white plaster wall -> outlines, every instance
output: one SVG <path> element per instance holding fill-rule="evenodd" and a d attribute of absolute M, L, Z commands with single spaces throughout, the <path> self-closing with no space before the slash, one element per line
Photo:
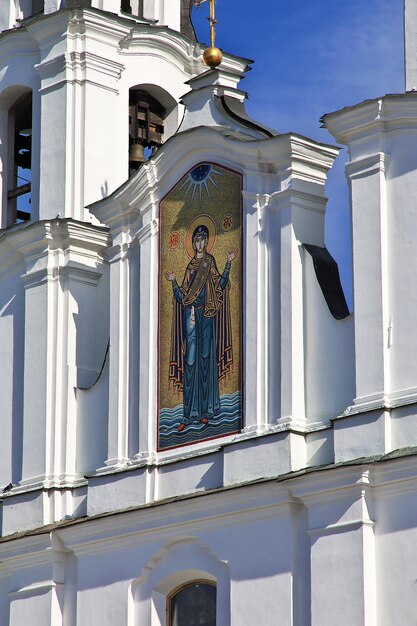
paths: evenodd
<path fill-rule="evenodd" d="M 145 504 L 147 500 L 147 484 L 148 480 L 146 468 L 143 467 L 125 472 L 112 474 L 108 476 L 92 477 L 89 481 L 89 486 L 87 502 L 87 515 L 92 516 L 107 512 L 119 510 L 123 510 L 128 508 Z"/>
<path fill-rule="evenodd" d="M 306 249 L 302 251 L 303 256 L 305 299 L 304 303 L 305 319 L 305 370 L 306 392 L 306 410 L 308 422 L 321 422 L 328 417 L 334 417 L 342 412 L 351 405 L 355 396 L 355 373 L 354 332 L 353 317 L 349 316 L 343 320 L 336 320 L 330 312 L 317 279 L 312 258 Z"/>
<path fill-rule="evenodd" d="M 306 445 L 307 465 L 311 467 L 332 463 L 334 459 L 334 453 L 333 428 L 328 428 L 326 429 L 321 429 L 317 431 L 309 432 L 306 438 Z"/>
<path fill-rule="evenodd" d="M 7 620 L 9 601 L 11 605 L 12 626 L 20 626 L 28 622 L 46 626 L 61 624 L 63 606 L 70 626 L 86 626 L 99 620 L 102 625 L 126 624 L 130 626 L 165 626 L 165 598 L 180 584 L 200 576 L 217 582 L 219 610 L 217 623 L 221 626 L 236 626 L 257 623 L 267 626 L 276 625 L 277 615 L 284 624 L 331 626 L 335 624 L 362 626 L 413 624 L 416 618 L 415 595 L 416 566 L 415 531 L 417 477 L 415 456 L 375 464 L 338 468 L 298 476 L 279 484 L 272 482 L 227 490 L 94 519 L 38 535 L 0 543 L 0 625 L 10 626 Z"/>
<path fill-rule="evenodd" d="M 107 436 L 108 396 L 109 370 L 107 357 L 103 372 L 95 384 L 89 389 L 76 389 L 77 408 L 76 447 L 76 468 L 78 473 L 85 474 L 103 466 L 107 456 L 108 445 Z"/>
<path fill-rule="evenodd" d="M 417 513 L 415 486 L 414 480 L 412 486 L 404 492 L 395 493 L 395 489 L 391 489 L 376 500 L 377 538 L 377 549 L 376 556 L 378 605 L 380 609 L 378 613 L 378 625 L 387 626 L 394 624 L 413 624 L 417 619 L 417 608 L 415 602 L 415 588 L 417 577 L 417 530 L 415 524 Z"/>
<path fill-rule="evenodd" d="M 14 626 L 19 624 L 23 624 L 31 616 L 31 623 L 35 626 L 43 626 L 51 621 L 51 606 L 52 600 L 51 595 L 51 591 L 42 589 L 35 595 L 20 594 L 12 597 L 10 608 L 10 626 Z"/>
<path fill-rule="evenodd" d="M 39 490 L 8 497 L 4 500 L 3 504 L 2 527 L 2 531 L 4 535 L 11 534 L 16 531 L 16 520 L 18 519 L 19 528 L 24 531 L 33 528 L 40 527 L 46 523 L 45 514 L 45 493 Z"/>
<path fill-rule="evenodd" d="M 103 366 L 109 339 L 109 301 L 110 295 L 109 288 L 108 265 L 102 265 L 95 285 L 87 281 L 75 280 L 71 283 L 71 295 L 77 305 L 74 307 L 73 320 L 76 338 L 75 349 L 70 356 L 74 359 L 71 365 L 77 368 L 77 386 L 81 388 L 91 387 L 96 381 Z"/>
<path fill-rule="evenodd" d="M 173 525 L 169 515 L 165 520 L 166 530 L 162 528 L 156 534 L 150 531 L 140 540 L 129 541 L 129 545 L 117 547 L 116 552 L 102 552 L 91 555 L 78 553 L 78 624 L 87 624 L 98 618 L 101 624 L 127 623 L 132 626 L 165 626 L 165 611 L 152 611 L 152 605 L 158 600 L 153 592 L 157 590 L 165 596 L 176 587 L 183 571 L 205 573 L 219 582 L 219 602 L 223 609 L 219 613 L 218 626 L 233 626 L 260 621 L 266 626 L 274 624 L 278 613 L 287 624 L 292 620 L 292 574 L 303 572 L 293 568 L 292 560 L 293 556 L 290 524 L 291 516 L 289 507 L 284 505 L 271 508 L 255 516 L 248 513 L 242 517 L 236 512 L 230 519 L 221 515 L 222 507 L 221 503 L 218 512 L 210 521 L 190 523 L 187 528 Z M 199 510 L 199 504 L 184 503 L 186 511 Z M 173 509 L 183 518 L 182 505 Z M 129 587 L 133 584 L 133 598 L 129 599 Z M 211 516 L 216 512 L 216 508 L 211 510 Z"/>
<path fill-rule="evenodd" d="M 416 430 L 417 414 L 417 408 L 415 404 L 408 404 L 391 410 L 391 430 L 392 448 L 395 449 L 417 445 L 417 434 Z"/>
<path fill-rule="evenodd" d="M 278 476 L 305 466 L 305 457 L 304 440 L 297 435 L 284 432 L 263 438 L 251 439 L 226 448 L 224 452 L 224 485 L 238 484 L 245 480 L 254 480 L 264 477 Z"/>
<path fill-rule="evenodd" d="M 172 463 L 160 466 L 157 471 L 156 482 L 156 499 L 164 499 L 178 495 L 213 489 L 221 487 L 224 483 L 223 474 L 223 453 L 213 453 L 197 459 L 193 459 L 185 460 L 179 463 Z"/>

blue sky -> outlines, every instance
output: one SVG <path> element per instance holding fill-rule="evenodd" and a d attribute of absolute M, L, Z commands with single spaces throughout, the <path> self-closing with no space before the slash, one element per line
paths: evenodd
<path fill-rule="evenodd" d="M 216 0 L 217 45 L 225 51 L 252 59 L 256 62 L 240 86 L 250 94 L 246 109 L 251 116 L 281 132 L 296 132 L 326 143 L 335 143 L 327 131 L 320 128 L 319 118 L 324 114 L 366 99 L 403 91 L 403 0 L 244 0 Z M 349 206 L 348 191 L 344 175 L 344 165 L 347 155 L 344 149 L 329 177 L 327 192 L 329 199 L 326 221 L 326 245 L 338 262 L 345 291 L 350 305 L 352 304 Z M 208 41 L 208 1 L 192 14 L 199 41 Z"/>

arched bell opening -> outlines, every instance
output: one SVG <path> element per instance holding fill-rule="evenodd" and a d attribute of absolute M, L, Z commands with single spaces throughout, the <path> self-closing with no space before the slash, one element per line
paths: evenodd
<path fill-rule="evenodd" d="M 9 110 L 8 121 L 9 156 L 7 197 L 8 205 L 8 224 L 29 220 L 31 216 L 32 140 L 32 92 L 28 92 L 18 98 Z"/>
<path fill-rule="evenodd" d="M 162 143 L 177 130 L 177 104 L 173 97 L 160 87 L 153 85 L 141 85 L 130 88 L 129 93 L 129 175 L 131 175 L 145 162 L 153 155 Z"/>

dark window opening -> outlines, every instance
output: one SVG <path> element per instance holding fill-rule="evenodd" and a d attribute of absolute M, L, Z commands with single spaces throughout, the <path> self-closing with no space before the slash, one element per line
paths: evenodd
<path fill-rule="evenodd" d="M 138 89 L 131 89 L 129 93 L 129 171 L 130 175 L 136 170 L 148 159 L 163 142 L 164 122 L 166 111 L 159 102 L 145 91 Z"/>
<path fill-rule="evenodd" d="M 205 581 L 196 581 L 181 588 L 172 594 L 168 602 L 168 626 L 216 626 L 216 585 Z"/>
<path fill-rule="evenodd" d="M 120 11 L 126 13 L 131 14 L 137 17 L 143 18 L 143 0 L 121 0 L 121 4 Z"/>
<path fill-rule="evenodd" d="M 12 132 L 10 133 L 13 145 L 11 169 L 9 177 L 8 196 L 10 221 L 13 223 L 30 220 L 31 214 L 31 172 L 32 150 L 32 94 L 26 94 L 17 101 L 10 111 L 9 118 Z"/>
<path fill-rule="evenodd" d="M 122 0 L 121 5 L 121 11 L 124 12 L 132 14 L 132 8 L 130 4 L 130 0 Z"/>
<path fill-rule="evenodd" d="M 44 0 L 32 0 L 32 15 L 35 15 L 39 13 L 43 13 L 44 11 Z"/>

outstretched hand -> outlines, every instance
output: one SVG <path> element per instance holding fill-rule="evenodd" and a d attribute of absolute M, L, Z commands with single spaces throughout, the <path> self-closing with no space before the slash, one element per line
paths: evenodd
<path fill-rule="evenodd" d="M 227 261 L 231 262 L 232 261 L 237 257 L 238 253 L 238 249 L 236 249 L 228 253 L 227 260 Z"/>
<path fill-rule="evenodd" d="M 168 281 L 173 282 L 175 280 L 176 276 L 175 272 L 166 272 L 165 275 L 165 277 Z"/>

